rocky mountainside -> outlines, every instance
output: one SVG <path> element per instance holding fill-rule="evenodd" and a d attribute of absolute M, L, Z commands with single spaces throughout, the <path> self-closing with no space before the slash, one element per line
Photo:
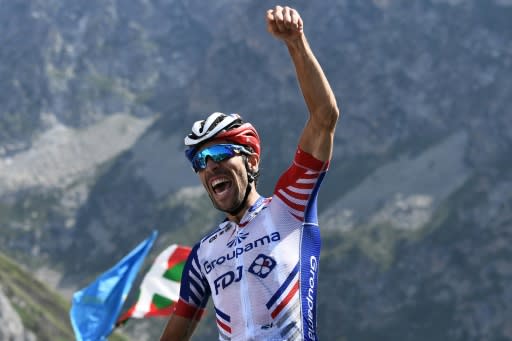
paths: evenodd
<path fill-rule="evenodd" d="M 327 0 L 321 2 L 291 1 L 304 17 L 306 34 L 332 84 L 342 111 L 331 168 L 320 193 L 320 221 L 324 232 L 319 313 L 320 337 L 331 340 L 503 340 L 512 338 L 511 261 L 512 191 L 512 41 L 512 2 L 508 0 L 369 0 L 365 1 Z M 247 0 L 206 2 L 193 0 L 119 1 L 1 0 L 0 84 L 0 248 L 67 296 L 123 256 L 153 229 L 161 231 L 153 255 L 172 242 L 191 244 L 212 227 L 210 223 L 219 219 L 183 157 L 182 137 L 192 121 L 211 111 L 240 112 L 257 126 L 263 141 L 261 192 L 270 195 L 276 177 L 288 165 L 307 113 L 285 48 L 266 33 L 263 17 L 272 2 Z M 136 340 L 154 339 L 162 326 L 136 321 L 127 328 Z M 197 340 L 210 340 L 215 333 L 213 324 L 206 322 L 198 332 Z M 42 338 L 33 328 L 25 326 L 27 338 Z M 0 294 L 1 304 L 14 306 L 8 295 Z M 13 313 L 10 325 L 21 325 Z"/>

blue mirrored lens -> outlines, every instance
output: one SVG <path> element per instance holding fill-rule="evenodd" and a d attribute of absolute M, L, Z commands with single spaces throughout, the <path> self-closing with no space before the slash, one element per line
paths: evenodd
<path fill-rule="evenodd" d="M 229 144 L 218 144 L 206 148 L 196 154 L 192 160 L 192 165 L 193 169 L 197 172 L 202 169 L 206 169 L 207 158 L 210 157 L 213 161 L 218 162 L 222 161 L 228 158 L 234 157 L 236 153 L 243 152 L 249 153 L 246 149 L 241 146 L 237 145 Z"/>

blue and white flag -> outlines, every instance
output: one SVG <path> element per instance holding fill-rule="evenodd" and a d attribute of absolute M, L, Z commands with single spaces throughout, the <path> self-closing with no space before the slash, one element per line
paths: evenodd
<path fill-rule="evenodd" d="M 157 231 L 153 231 L 152 235 L 147 239 L 141 243 L 119 262 L 113 267 L 98 277 L 92 284 L 85 288 L 74 293 L 70 313 L 71 322 L 77 341 L 99 341 L 106 340 L 107 336 L 112 332 L 116 321 L 126 298 L 130 290 L 138 272 L 147 254 L 151 248 L 157 236 Z"/>

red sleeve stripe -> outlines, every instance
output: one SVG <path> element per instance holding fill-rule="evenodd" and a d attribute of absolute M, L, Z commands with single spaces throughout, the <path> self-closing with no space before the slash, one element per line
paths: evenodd
<path fill-rule="evenodd" d="M 310 154 L 304 151 L 299 147 L 297 150 L 294 158 L 297 165 L 298 165 L 305 168 L 320 171 L 327 170 L 329 163 L 329 161 L 321 161 L 317 159 Z"/>
<path fill-rule="evenodd" d="M 289 191 L 298 193 L 305 194 L 312 192 L 313 188 L 314 188 L 314 184 L 306 184 L 295 183 L 291 184 L 287 184 L 286 186 L 282 186 L 279 188 L 287 188 Z"/>
<path fill-rule="evenodd" d="M 310 196 L 309 194 L 296 194 L 292 192 L 287 191 L 287 189 L 280 189 L 279 192 L 281 195 L 285 197 L 288 201 L 298 205 L 304 206 L 304 208 L 307 204 L 308 200 Z"/>
<path fill-rule="evenodd" d="M 301 210 L 296 210 L 290 207 L 290 205 L 286 203 L 282 197 L 277 192 L 276 197 L 280 200 L 281 200 L 284 204 L 288 206 L 288 212 L 298 220 L 301 221 L 305 220 L 304 219 L 304 208 Z"/>
<path fill-rule="evenodd" d="M 302 212 L 304 211 L 306 206 L 302 204 L 297 204 L 291 201 L 285 196 L 284 195 L 282 191 L 280 190 L 276 195 L 290 208 L 296 210 L 300 212 Z"/>
<path fill-rule="evenodd" d="M 293 192 L 288 188 L 284 188 L 286 189 L 281 189 L 280 192 L 282 192 L 284 196 L 285 194 L 291 198 L 292 198 L 298 203 L 300 202 L 298 201 L 303 201 L 305 205 L 311 194 L 311 191 L 307 192 L 308 193 Z"/>
<path fill-rule="evenodd" d="M 292 186 L 282 187 L 285 188 L 290 192 L 292 192 L 302 194 L 309 194 L 312 192 L 313 188 L 313 186 L 309 185 L 305 186 L 304 185 L 300 186 Z"/>
<path fill-rule="evenodd" d="M 309 178 L 301 178 L 297 180 L 297 183 L 300 184 L 313 184 L 313 185 L 317 182 L 318 178 L 318 174 L 315 174 L 315 177 Z"/>
<path fill-rule="evenodd" d="M 286 187 L 295 188 L 299 191 L 300 190 L 302 191 L 307 190 L 311 191 L 313 189 L 314 185 L 314 183 L 310 183 L 304 184 L 306 183 L 300 183 L 296 182 L 292 184 L 288 184 L 288 186 Z"/>
<path fill-rule="evenodd" d="M 314 178 L 318 177 L 322 172 L 323 174 L 323 171 L 309 170 L 307 170 L 304 174 L 306 178 L 311 178 L 315 177 Z"/>
<path fill-rule="evenodd" d="M 304 216 L 304 209 L 300 210 L 293 209 L 293 208 L 289 206 L 287 202 L 285 201 L 283 197 L 278 194 L 280 193 L 276 193 L 275 196 L 284 204 L 288 206 L 288 211 L 293 214 L 299 216 Z"/>
<path fill-rule="evenodd" d="M 180 298 L 178 301 L 174 306 L 174 313 L 178 316 L 199 321 L 204 314 L 205 310 L 206 309 L 199 308 L 189 304 L 184 301 Z"/>
<path fill-rule="evenodd" d="M 312 172 L 322 172 L 326 171 L 328 167 L 328 163 L 324 163 L 315 159 L 315 161 L 318 161 L 318 163 L 314 165 L 306 165 L 302 160 L 294 159 L 293 164 L 297 167 L 305 171 Z"/>

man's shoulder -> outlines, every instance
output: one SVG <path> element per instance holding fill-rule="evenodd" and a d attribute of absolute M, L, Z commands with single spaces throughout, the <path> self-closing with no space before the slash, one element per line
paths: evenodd
<path fill-rule="evenodd" d="M 225 220 L 214 228 L 204 236 L 202 237 L 198 243 L 199 247 L 206 243 L 210 243 L 217 238 L 218 235 L 228 231 L 228 230 L 232 228 L 232 224 L 227 220 Z"/>

